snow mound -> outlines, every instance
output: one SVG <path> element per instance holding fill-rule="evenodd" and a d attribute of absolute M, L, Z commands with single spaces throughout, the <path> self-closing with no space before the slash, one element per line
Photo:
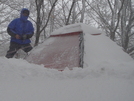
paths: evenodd
<path fill-rule="evenodd" d="M 51 35 L 56 35 L 68 33 L 75 32 L 80 32 L 93 34 L 102 33 L 102 31 L 95 28 L 91 26 L 81 23 L 76 23 L 78 24 L 73 24 L 65 26 L 62 27 L 58 29 L 51 33 Z"/>

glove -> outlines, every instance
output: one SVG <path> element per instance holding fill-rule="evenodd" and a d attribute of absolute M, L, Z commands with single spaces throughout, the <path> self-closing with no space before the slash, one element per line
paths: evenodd
<path fill-rule="evenodd" d="M 22 37 L 22 41 L 23 40 L 27 39 L 27 35 L 25 33 Z"/>

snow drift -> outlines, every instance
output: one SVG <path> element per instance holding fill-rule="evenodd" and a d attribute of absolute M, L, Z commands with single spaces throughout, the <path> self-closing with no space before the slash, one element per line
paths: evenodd
<path fill-rule="evenodd" d="M 44 65 L 40 65 L 29 63 L 25 60 L 21 59 L 8 59 L 4 57 L 0 57 L 0 101 L 38 101 L 36 100 L 43 101 L 81 101 L 134 101 L 134 61 L 129 55 L 122 51 L 122 48 L 118 46 L 112 41 L 108 38 L 103 33 L 98 36 L 91 36 L 92 31 L 95 31 L 95 34 L 98 30 L 93 30 L 91 29 L 88 33 L 89 27 L 84 27 L 85 31 L 84 52 L 84 69 L 77 67 L 70 71 L 67 67 L 63 72 L 55 70 L 57 69 L 52 69 L 44 68 Z M 42 48 L 47 47 L 45 46 L 55 40 L 48 40 L 41 45 L 40 45 L 33 50 L 34 54 L 38 54 Z M 83 25 L 86 26 L 88 25 Z"/>

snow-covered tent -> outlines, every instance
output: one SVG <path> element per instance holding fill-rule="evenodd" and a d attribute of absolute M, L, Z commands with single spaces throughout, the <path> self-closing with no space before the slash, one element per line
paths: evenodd
<path fill-rule="evenodd" d="M 91 26 L 85 24 L 79 23 L 78 24 L 74 24 L 65 26 L 53 32 L 47 40 L 42 44 L 35 48 L 32 52 L 26 59 L 28 61 L 32 63 L 39 64 L 43 64 L 45 67 L 50 68 L 54 68 L 60 70 L 62 70 L 67 67 L 70 69 L 71 69 L 74 67 L 81 67 L 83 68 L 95 65 L 102 65 L 100 64 L 109 60 L 111 62 L 114 60 L 118 61 L 122 60 L 126 61 L 133 60 L 126 53 L 122 51 L 121 47 L 117 46 L 115 42 L 111 41 L 106 35 L 105 37 L 105 33 Z M 129 58 L 125 58 L 125 59 L 121 56 L 124 56 L 124 54 Z M 109 54 L 113 54 L 114 55 L 109 55 Z"/>

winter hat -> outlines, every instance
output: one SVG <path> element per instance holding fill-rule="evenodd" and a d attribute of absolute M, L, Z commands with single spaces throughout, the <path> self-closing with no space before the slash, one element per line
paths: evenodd
<path fill-rule="evenodd" d="M 23 10 L 22 14 L 23 13 L 24 13 L 28 15 L 29 15 L 29 11 L 27 10 Z"/>

